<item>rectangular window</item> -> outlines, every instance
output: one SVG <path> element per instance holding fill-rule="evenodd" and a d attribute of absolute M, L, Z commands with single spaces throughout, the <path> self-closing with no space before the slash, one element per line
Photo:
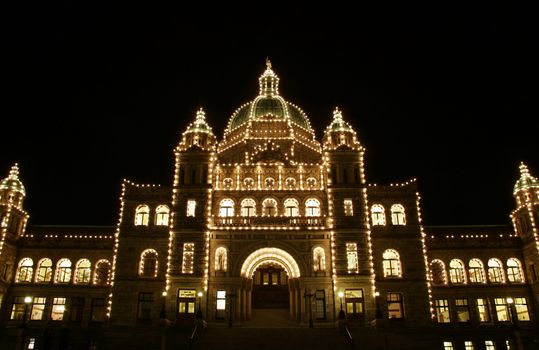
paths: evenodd
<path fill-rule="evenodd" d="M 465 350 L 475 350 L 474 346 L 472 341 L 466 341 L 464 342 L 465 348 Z"/>
<path fill-rule="evenodd" d="M 138 305 L 138 319 L 141 320 L 150 320 L 151 318 L 151 313 L 154 300 L 154 295 L 153 293 L 141 292 L 140 294 L 139 292 Z"/>
<path fill-rule="evenodd" d="M 491 340 L 486 340 L 485 343 L 485 350 L 494 350 L 496 349 L 495 346 L 494 342 Z"/>
<path fill-rule="evenodd" d="M 520 298 L 514 298 L 514 304 L 518 320 L 521 321 L 530 321 L 530 317 L 527 304 L 526 298 L 522 298 L 518 297 Z"/>
<path fill-rule="evenodd" d="M 364 317 L 364 300 L 363 293 L 362 289 L 345 289 L 345 294 L 346 312 L 349 318 L 359 319 Z"/>
<path fill-rule="evenodd" d="M 355 273 L 359 272 L 358 269 L 358 263 L 357 244 L 355 243 L 346 243 L 347 263 L 348 274 L 349 273 Z"/>
<path fill-rule="evenodd" d="M 29 338 L 28 343 L 27 349 L 31 350 L 35 349 L 35 338 Z"/>
<path fill-rule="evenodd" d="M 455 302 L 457 317 L 458 322 L 469 322 L 470 320 L 470 316 L 468 303 L 468 299 L 455 299 Z"/>
<path fill-rule="evenodd" d="M 353 216 L 353 204 L 352 199 L 344 199 L 344 212 L 345 216 Z"/>
<path fill-rule="evenodd" d="M 24 316 L 25 308 L 24 297 L 14 297 L 10 319 L 11 320 L 16 320 L 20 321 L 23 320 Z"/>
<path fill-rule="evenodd" d="M 260 285 L 261 281 L 261 272 L 258 270 L 256 271 L 255 272 L 253 280 L 254 278 L 254 284 L 256 285 Z"/>
<path fill-rule="evenodd" d="M 453 345 L 454 344 L 450 341 L 445 341 L 443 342 L 444 350 L 454 350 Z"/>
<path fill-rule="evenodd" d="M 265 272 L 263 274 L 263 285 L 269 285 L 269 273 Z"/>
<path fill-rule="evenodd" d="M 105 302 L 103 298 L 92 298 L 91 311 L 91 321 L 94 322 L 101 322 L 104 320 Z"/>
<path fill-rule="evenodd" d="M 510 321 L 510 313 L 509 308 L 507 302 L 505 298 L 496 298 L 494 299 L 495 303 L 495 308 L 498 322 L 505 322 Z"/>
<path fill-rule="evenodd" d="M 389 319 L 400 319 L 404 317 L 403 312 L 403 305 L 402 294 L 400 293 L 388 293 L 387 296 L 388 311 L 388 315 Z"/>
<path fill-rule="evenodd" d="M 437 320 L 438 323 L 447 323 L 451 322 L 449 308 L 448 300 L 444 299 L 439 299 L 435 301 Z"/>
<path fill-rule="evenodd" d="M 53 303 L 51 313 L 51 320 L 54 321 L 62 321 L 64 317 L 66 298 L 53 298 Z"/>
<path fill-rule="evenodd" d="M 512 350 L 516 349 L 516 345 L 515 347 L 514 342 L 511 338 L 510 340 L 506 340 L 505 342 L 506 346 L 506 350 Z"/>
<path fill-rule="evenodd" d="M 226 291 L 220 290 L 222 291 L 217 291 L 217 310 L 225 310 L 226 308 Z"/>
<path fill-rule="evenodd" d="M 193 273 L 194 253 L 194 243 L 184 243 L 183 246 L 183 252 L 182 269 L 182 273 L 185 274 L 191 274 Z"/>
<path fill-rule="evenodd" d="M 477 303 L 477 309 L 479 318 L 479 322 L 490 322 L 490 314 L 488 304 L 488 300 L 483 298 L 478 298 L 480 299 L 476 299 Z"/>
<path fill-rule="evenodd" d="M 188 199 L 187 202 L 187 211 L 186 216 L 189 217 L 195 217 L 196 209 L 196 200 L 190 199 Z"/>
<path fill-rule="evenodd" d="M 316 304 L 315 305 L 315 309 L 316 319 L 321 320 L 325 319 L 326 317 L 325 302 L 325 291 L 323 290 L 317 290 L 315 293 L 315 300 Z"/>
<path fill-rule="evenodd" d="M 45 307 L 46 299 L 45 297 L 34 297 L 33 300 L 32 308 L 31 309 L 30 320 L 42 320 L 43 318 L 44 311 Z"/>
<path fill-rule="evenodd" d="M 75 297 L 71 299 L 70 316 L 70 321 L 75 322 L 80 322 L 82 319 L 84 304 L 85 299 L 82 297 Z"/>

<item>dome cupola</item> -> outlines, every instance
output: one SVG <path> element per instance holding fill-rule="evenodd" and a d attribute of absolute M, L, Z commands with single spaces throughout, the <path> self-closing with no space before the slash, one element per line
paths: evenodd
<path fill-rule="evenodd" d="M 11 168 L 8 177 L 4 178 L 0 183 L 0 192 L 10 192 L 14 194 L 17 193 L 22 194 L 22 196 L 26 196 L 25 188 L 23 184 L 19 178 L 19 170 L 18 165 L 16 162 Z"/>
<path fill-rule="evenodd" d="M 178 147 L 182 151 L 186 150 L 191 147 L 198 147 L 204 150 L 212 150 L 214 147 L 216 142 L 216 138 L 211 128 L 206 121 L 205 116 L 205 111 L 201 108 L 197 111 L 195 120 L 189 124 L 186 130 L 182 135 L 182 139 Z"/>
<path fill-rule="evenodd" d="M 334 149 L 338 148 L 342 146 L 347 146 L 354 149 L 361 147 L 360 143 L 357 139 L 356 132 L 348 122 L 344 121 L 342 113 L 337 106 L 333 113 L 333 119 L 329 126 L 325 129 L 323 140 L 323 147 L 326 149 Z"/>
<path fill-rule="evenodd" d="M 516 182 L 514 186 L 513 195 L 517 198 L 517 202 L 524 203 L 528 200 L 535 201 L 539 202 L 539 182 L 536 178 L 531 175 L 529 171 L 527 166 L 521 161 L 519 168 L 520 172 L 520 178 Z"/>

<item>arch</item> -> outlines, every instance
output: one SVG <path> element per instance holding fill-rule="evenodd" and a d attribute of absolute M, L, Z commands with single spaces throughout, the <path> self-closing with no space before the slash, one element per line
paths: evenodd
<path fill-rule="evenodd" d="M 470 283 L 486 283 L 486 281 L 484 273 L 484 266 L 481 260 L 476 258 L 474 258 L 469 261 L 468 268 L 469 266 L 468 273 Z"/>
<path fill-rule="evenodd" d="M 505 277 L 504 275 L 502 262 L 499 259 L 495 258 L 491 258 L 488 262 L 488 271 L 489 281 L 492 283 L 505 283 Z"/>
<path fill-rule="evenodd" d="M 139 267 L 139 277 L 157 277 L 158 269 L 158 253 L 153 249 L 146 249 L 141 253 Z"/>
<path fill-rule="evenodd" d="M 31 258 L 27 257 L 20 260 L 17 272 L 16 281 L 17 282 L 31 282 L 33 277 L 33 261 Z"/>
<path fill-rule="evenodd" d="M 68 283 L 71 281 L 72 269 L 72 263 L 69 259 L 65 258 L 62 258 L 64 259 L 59 260 L 57 264 L 55 280 L 55 283 Z"/>
<path fill-rule="evenodd" d="M 241 201 L 241 216 L 244 217 L 251 217 L 256 216 L 256 202 L 254 199 L 250 198 L 246 198 Z"/>
<path fill-rule="evenodd" d="M 168 206 L 166 205 L 161 205 L 157 206 L 156 211 L 155 224 L 159 226 L 167 226 L 169 222 L 169 216 L 170 210 Z"/>
<path fill-rule="evenodd" d="M 465 266 L 462 260 L 458 259 L 452 259 L 450 262 L 449 267 L 449 271 L 450 279 L 451 283 L 456 284 L 465 284 L 466 282 Z"/>
<path fill-rule="evenodd" d="M 233 200 L 229 198 L 225 198 L 220 201 L 219 214 L 220 217 L 233 217 L 234 215 L 234 202 Z"/>
<path fill-rule="evenodd" d="M 76 264 L 75 274 L 75 278 L 74 283 L 79 284 L 89 284 L 91 280 L 91 262 L 87 259 L 80 259 Z"/>
<path fill-rule="evenodd" d="M 286 198 L 284 202 L 284 211 L 285 216 L 290 217 L 295 217 L 299 216 L 299 203 L 296 199 L 292 198 Z"/>
<path fill-rule="evenodd" d="M 510 283 L 524 283 L 524 275 L 522 267 L 522 265 L 519 259 L 515 258 L 509 258 L 507 261 L 507 277 Z"/>
<path fill-rule="evenodd" d="M 371 207 L 371 215 L 372 225 L 375 226 L 385 226 L 386 224 L 385 214 L 385 210 L 383 206 L 380 204 L 373 204 Z"/>
<path fill-rule="evenodd" d="M 277 264 L 284 268 L 290 278 L 296 278 L 300 277 L 300 272 L 298 264 L 292 256 L 284 250 L 274 247 L 269 247 L 265 248 L 262 248 L 255 251 L 248 256 L 241 267 L 241 276 L 251 279 L 255 271 L 260 265 L 270 262 L 276 263 Z"/>
<path fill-rule="evenodd" d="M 313 249 L 313 267 L 314 271 L 325 271 L 326 269 L 325 255 L 325 251 L 322 247 L 318 246 Z"/>
<path fill-rule="evenodd" d="M 433 259 L 430 264 L 431 280 L 433 284 L 447 284 L 447 276 L 445 268 L 445 265 L 443 261 L 439 259 Z"/>
<path fill-rule="evenodd" d="M 305 216 L 310 217 L 317 217 L 321 216 L 321 213 L 320 202 L 318 199 L 314 198 L 308 198 L 305 202 Z"/>
<path fill-rule="evenodd" d="M 52 278 L 52 274 L 53 268 L 52 260 L 48 258 L 42 258 L 38 263 L 37 265 L 35 281 L 37 283 L 46 283 L 51 282 Z"/>
<path fill-rule="evenodd" d="M 110 262 L 106 259 L 101 259 L 95 264 L 95 268 L 94 275 L 93 284 L 102 285 L 108 284 L 109 283 L 110 273 Z"/>
<path fill-rule="evenodd" d="M 384 277 L 402 277 L 402 272 L 401 268 L 400 255 L 396 250 L 392 249 L 388 249 L 383 252 L 383 269 Z"/>
<path fill-rule="evenodd" d="M 262 216 L 277 216 L 278 214 L 278 204 L 276 199 L 267 197 L 263 200 L 262 205 Z"/>
<path fill-rule="evenodd" d="M 406 221 L 405 210 L 404 206 L 400 204 L 392 204 L 390 211 L 391 209 L 392 224 L 395 225 L 406 225 Z"/>
<path fill-rule="evenodd" d="M 150 211 L 149 206 L 145 204 L 138 205 L 135 211 L 135 226 L 148 226 L 149 216 Z"/>

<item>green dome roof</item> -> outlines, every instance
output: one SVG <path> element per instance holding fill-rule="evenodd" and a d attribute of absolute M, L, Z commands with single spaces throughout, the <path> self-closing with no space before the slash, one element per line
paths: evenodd
<path fill-rule="evenodd" d="M 21 193 L 24 197 L 26 195 L 24 186 L 18 177 L 19 173 L 18 165 L 16 162 L 11 168 L 10 172 L 7 178 L 3 179 L 0 183 L 0 190 L 8 190 Z"/>
<path fill-rule="evenodd" d="M 539 188 L 539 181 L 529 173 L 529 171 L 526 165 L 522 162 L 519 167 L 520 171 L 520 177 L 515 184 L 513 193 L 515 194 L 519 192 L 521 190 L 526 190 L 532 188 Z"/>

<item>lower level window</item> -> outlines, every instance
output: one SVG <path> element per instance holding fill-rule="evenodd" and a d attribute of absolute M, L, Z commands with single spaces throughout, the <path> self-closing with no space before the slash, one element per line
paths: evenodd
<path fill-rule="evenodd" d="M 350 290 L 345 290 L 345 294 L 346 312 L 348 315 L 348 317 L 356 318 L 360 318 L 364 316 L 363 297 L 363 293 L 362 289 L 348 289 Z"/>
<path fill-rule="evenodd" d="M 449 341 L 445 341 L 443 342 L 444 350 L 454 350 L 453 343 L 454 342 Z"/>
<path fill-rule="evenodd" d="M 517 317 L 519 321 L 530 321 L 530 317 L 526 300 L 526 298 L 522 298 L 518 297 L 514 299 L 514 304 L 516 311 Z"/>
<path fill-rule="evenodd" d="M 66 298 L 53 298 L 53 303 L 51 313 L 51 320 L 56 321 L 62 321 L 64 317 Z"/>
<path fill-rule="evenodd" d="M 470 321 L 470 317 L 468 305 L 468 299 L 455 299 L 455 304 L 458 322 L 468 322 Z"/>
<path fill-rule="evenodd" d="M 10 320 L 16 320 L 20 321 L 21 320 L 25 317 L 24 312 L 25 312 L 25 308 L 24 297 L 14 297 L 13 305 L 12 306 L 12 310 L 10 318 Z"/>
<path fill-rule="evenodd" d="M 101 322 L 104 320 L 105 310 L 105 303 L 103 298 L 94 298 L 93 297 L 91 307 L 92 305 L 91 312 L 91 321 L 96 322 Z"/>
<path fill-rule="evenodd" d="M 153 293 L 146 293 L 142 292 L 144 293 L 139 293 L 138 306 L 138 319 L 143 320 L 150 320 L 151 318 L 152 304 L 153 306 L 154 297 Z"/>
<path fill-rule="evenodd" d="M 82 297 L 75 297 L 71 299 L 71 304 L 70 311 L 71 309 L 70 315 L 71 313 L 70 320 L 72 322 L 79 322 L 82 320 L 82 316 L 84 307 L 84 298 Z"/>
<path fill-rule="evenodd" d="M 440 323 L 448 323 L 451 321 L 450 316 L 448 300 L 444 299 L 439 299 L 435 301 L 436 309 L 437 322 Z"/>
<path fill-rule="evenodd" d="M 505 298 L 496 298 L 494 299 L 495 303 L 496 314 L 497 316 L 497 320 L 501 322 L 505 322 L 510 321 L 510 317 L 509 310 L 507 302 Z"/>
<path fill-rule="evenodd" d="M 491 340 L 486 340 L 485 343 L 485 350 L 494 350 L 496 349 L 495 346 L 494 342 Z"/>
<path fill-rule="evenodd" d="M 44 312 L 46 299 L 45 297 L 34 297 L 33 300 L 32 308 L 31 309 L 30 320 L 42 320 Z"/>
<path fill-rule="evenodd" d="M 464 342 L 465 348 L 465 350 L 475 350 L 474 346 L 472 341 L 466 341 Z"/>
<path fill-rule="evenodd" d="M 388 315 L 389 319 L 400 319 L 404 317 L 403 312 L 403 305 L 402 294 L 400 293 L 388 293 L 387 295 Z"/>

